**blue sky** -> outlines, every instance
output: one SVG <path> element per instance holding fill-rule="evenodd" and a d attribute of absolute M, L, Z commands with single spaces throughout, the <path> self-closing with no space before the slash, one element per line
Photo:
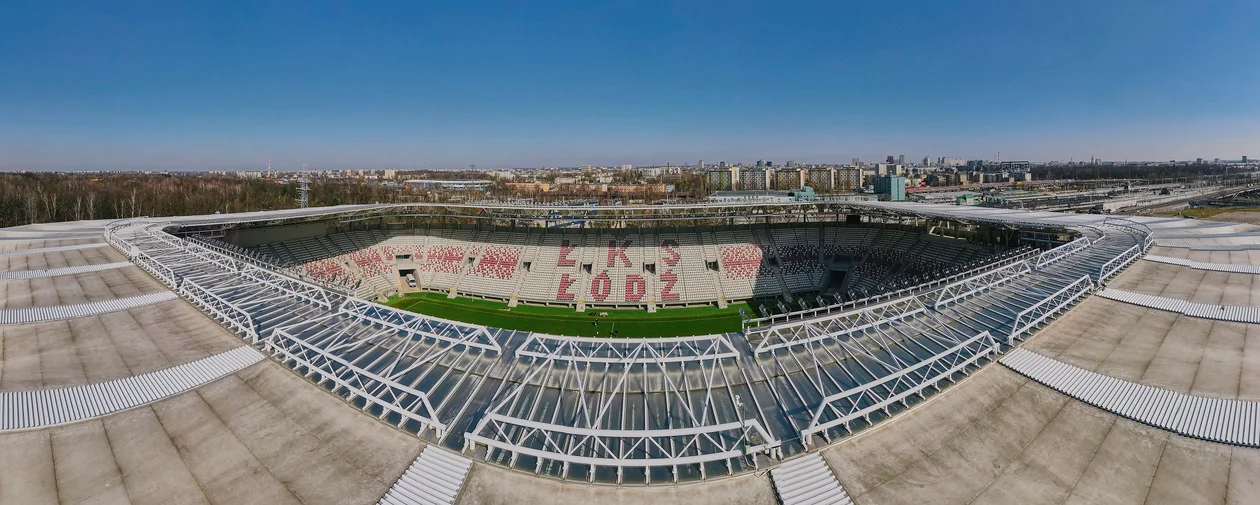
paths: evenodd
<path fill-rule="evenodd" d="M 893 2 L 546 2 L 215 2 L 6 2 L 0 20 L 0 168 L 150 168 L 183 169 L 262 167 L 269 156 L 278 169 L 305 163 L 317 168 L 412 168 L 681 163 L 757 160 L 829 162 L 903 154 L 914 161 L 926 156 L 1019 159 L 1163 159 L 1260 157 L 1260 1 L 914 1 Z"/>

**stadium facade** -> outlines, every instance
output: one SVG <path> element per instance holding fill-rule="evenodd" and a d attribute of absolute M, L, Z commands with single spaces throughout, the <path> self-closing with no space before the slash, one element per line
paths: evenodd
<path fill-rule="evenodd" d="M 253 213 L 48 225 L 4 230 L 6 302 L 0 316 L 6 353 L 0 381 L 0 443 L 15 477 L 40 471 L 40 434 L 51 441 L 54 482 L 75 473 L 66 436 L 112 440 L 152 411 L 190 475 L 162 479 L 193 480 L 211 502 L 268 502 L 264 495 L 233 495 L 230 489 L 265 486 L 212 478 L 215 454 L 251 454 L 301 501 L 410 503 L 509 502 L 560 485 L 556 501 L 618 485 L 627 501 L 659 500 L 686 483 L 752 503 L 898 502 L 931 496 L 909 482 L 957 466 L 960 461 L 989 457 L 999 469 L 977 490 L 964 479 L 939 489 L 941 502 L 972 501 L 978 492 L 1027 499 L 1047 468 L 1061 469 L 1077 455 L 1039 462 L 1023 454 L 1047 429 L 1094 428 L 1080 411 L 1112 423 L 1093 445 L 1065 445 L 1072 455 L 1107 446 L 1120 418 L 1133 445 L 1151 437 L 1199 452 L 1234 449 L 1223 468 L 1260 461 L 1256 374 L 1242 346 L 1212 341 L 1247 342 L 1260 314 L 1249 300 L 1254 227 L 1170 219 L 1120 218 L 908 203 L 823 201 L 627 207 L 541 206 L 493 203 L 365 205 Z M 405 311 L 376 302 L 407 291 L 588 312 L 622 308 L 657 312 L 769 300 L 741 313 L 742 331 L 657 337 L 589 337 L 502 328 Z M 1131 321 L 1127 334 L 1107 341 L 1116 352 L 1153 329 L 1134 310 L 1149 310 L 1187 325 L 1210 320 L 1229 329 L 1181 347 L 1236 366 L 1232 390 L 1221 377 L 1199 381 L 1159 376 L 1163 354 L 1144 351 L 1151 375 L 1133 374 L 1094 345 L 1073 346 L 1105 331 L 1057 337 L 1110 314 Z M 310 432 L 303 441 L 324 465 L 325 485 L 302 481 L 274 441 Z M 180 425 L 174 408 L 199 396 L 227 432 Z M 1177 280 L 1207 272 L 1222 278 L 1225 294 L 1187 292 Z M 234 406 L 234 380 L 267 401 Z M 974 426 L 991 425 L 999 442 L 966 441 Z M 0 485 L 18 498 L 47 492 L 36 484 Z M 1228 478 L 1222 489 L 1236 497 L 1256 497 L 1256 491 Z M 31 340 L 73 353 L 34 351 L 35 362 L 21 360 Z M 60 339 L 58 331 L 90 335 L 94 323 L 109 340 Z M 1077 461 L 1070 496 L 1091 472 Z M 138 465 L 115 447 L 113 468 Z M 327 491 L 326 482 L 368 482 Z M 1017 460 L 1032 474 L 1006 473 Z M 968 447 L 987 448 L 985 456 L 965 456 Z M 53 486 L 60 502 L 77 495 Z M 291 426 L 285 433 L 266 432 L 265 426 Z M 1197 374 L 1213 374 L 1207 359 Z"/>

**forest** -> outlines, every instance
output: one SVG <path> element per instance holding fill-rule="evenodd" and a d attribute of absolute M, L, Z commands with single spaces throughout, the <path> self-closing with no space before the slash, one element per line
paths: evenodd
<path fill-rule="evenodd" d="M 1059 179 L 1076 180 L 1127 179 L 1153 181 L 1167 181 L 1184 178 L 1221 177 L 1237 176 L 1243 171 L 1223 164 L 1165 164 L 1155 166 L 1111 165 L 1038 166 L 1031 169 L 1035 180 L 1055 180 Z"/>
<path fill-rule="evenodd" d="M 298 187 L 296 182 L 201 174 L 83 173 L 27 172 L 23 173 L 0 173 L 0 227 L 71 220 L 112 219 L 145 216 L 191 215 L 284 209 L 297 207 Z M 310 206 L 399 201 L 400 190 L 354 180 L 317 180 L 310 183 Z"/>

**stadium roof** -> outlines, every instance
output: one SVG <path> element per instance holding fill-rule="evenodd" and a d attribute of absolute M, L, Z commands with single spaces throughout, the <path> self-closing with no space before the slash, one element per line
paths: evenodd
<path fill-rule="evenodd" d="M 843 202 L 845 210 L 1028 226 L 1070 227 L 1081 238 L 1047 252 L 892 299 L 734 334 L 664 339 L 592 339 L 507 331 L 395 311 L 278 273 L 272 266 L 213 244 L 170 236 L 169 229 L 476 209 L 531 213 L 544 208 L 483 202 L 467 205 L 369 205 L 225 215 L 48 224 L 0 230 L 0 503 L 104 501 L 169 503 L 181 499 L 220 503 L 459 503 L 711 501 L 717 503 L 772 503 L 847 496 L 857 503 L 1204 501 L 1256 501 L 1260 492 L 1250 478 L 1260 466 L 1260 374 L 1254 354 L 1260 313 L 1250 289 L 1260 261 L 1256 226 L 1165 218 L 1127 218 L 892 202 Z M 746 206 L 724 205 L 656 206 L 652 212 L 711 215 Z M 836 210 L 824 202 L 792 202 L 777 209 Z M 637 484 L 620 488 L 588 485 L 592 482 Z M 581 412 L 565 421 L 553 412 Z"/>

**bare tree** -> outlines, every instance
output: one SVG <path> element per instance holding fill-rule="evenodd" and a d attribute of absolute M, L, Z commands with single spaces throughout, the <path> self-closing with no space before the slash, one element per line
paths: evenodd
<path fill-rule="evenodd" d="M 34 224 L 40 222 L 38 217 L 39 209 L 39 203 L 38 201 L 39 197 L 34 193 L 28 193 L 26 196 L 26 215 L 28 224 Z"/>

